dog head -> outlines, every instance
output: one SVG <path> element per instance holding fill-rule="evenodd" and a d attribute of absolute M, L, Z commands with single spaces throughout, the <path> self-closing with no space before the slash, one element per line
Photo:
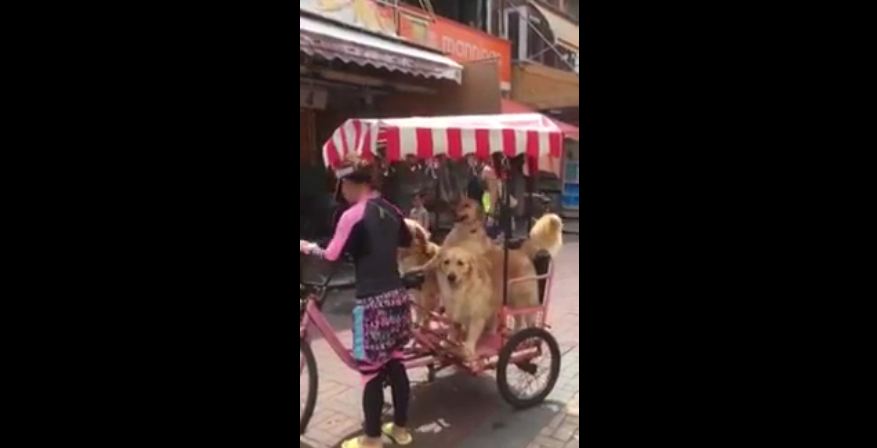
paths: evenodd
<path fill-rule="evenodd" d="M 546 251 L 550 254 L 552 258 L 557 256 L 562 248 L 563 244 L 563 221 L 557 214 L 547 214 L 538 219 L 530 231 L 528 240 L 524 244 L 524 250 L 533 258 L 539 251 Z"/>
<path fill-rule="evenodd" d="M 483 222 L 483 212 L 479 204 L 476 200 L 466 197 L 459 202 L 455 208 L 455 213 L 456 223 L 469 225 L 480 224 Z"/>
<path fill-rule="evenodd" d="M 477 261 L 475 256 L 470 252 L 462 248 L 455 247 L 446 250 L 440 254 L 438 269 L 439 274 L 445 278 L 452 287 L 456 287 L 469 280 L 475 271 Z"/>
<path fill-rule="evenodd" d="M 398 251 L 398 259 L 401 269 L 405 271 L 424 264 L 437 255 L 438 251 L 438 246 L 430 241 L 430 233 L 426 230 L 417 222 L 409 219 L 405 219 L 405 223 L 408 227 L 412 235 L 413 239 L 411 247 L 400 247 Z"/>
<path fill-rule="evenodd" d="M 430 233 L 416 221 L 407 218 L 404 220 L 414 240 L 413 246 L 420 248 L 425 247 L 429 241 L 431 237 Z"/>
<path fill-rule="evenodd" d="M 533 232 L 540 232 L 552 235 L 562 234 L 563 228 L 563 222 L 559 215 L 553 214 L 546 214 L 543 218 L 538 221 L 534 227 L 535 231 Z"/>

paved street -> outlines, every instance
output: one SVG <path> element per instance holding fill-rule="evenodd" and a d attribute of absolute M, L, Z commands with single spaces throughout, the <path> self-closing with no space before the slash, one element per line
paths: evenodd
<path fill-rule="evenodd" d="M 549 318 L 553 333 L 558 340 L 563 357 L 561 375 L 556 388 L 543 406 L 525 411 L 515 411 L 503 401 L 497 390 L 494 377 L 490 375 L 474 378 L 464 374 L 447 373 L 431 384 L 425 384 L 426 369 L 411 372 L 413 387 L 411 409 L 411 426 L 415 431 L 415 448 L 570 448 L 579 446 L 579 277 L 579 245 L 574 236 L 567 236 L 569 241 L 556 262 L 555 282 Z M 313 344 L 320 371 L 320 391 L 315 415 L 306 435 L 301 438 L 300 448 L 336 448 L 345 438 L 361 434 L 361 388 L 359 376 L 338 361 L 325 342 L 317 339 Z M 329 299 L 325 309 L 344 343 L 350 342 L 349 315 L 352 306 L 351 292 L 346 292 Z M 387 403 L 392 402 L 387 391 Z"/>

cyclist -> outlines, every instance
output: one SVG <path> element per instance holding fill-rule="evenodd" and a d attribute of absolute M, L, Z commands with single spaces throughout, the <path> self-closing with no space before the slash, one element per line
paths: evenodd
<path fill-rule="evenodd" d="M 383 446 L 382 434 L 398 445 L 411 445 L 413 438 L 407 427 L 410 382 L 405 368 L 401 361 L 403 348 L 411 338 L 411 315 L 409 295 L 402 282 L 397 265 L 397 248 L 410 246 L 413 238 L 404 222 L 404 215 L 393 205 L 381 197 L 374 187 L 375 172 L 369 164 L 351 158 L 335 172 L 339 182 L 339 192 L 350 206 L 340 217 L 331 241 L 325 249 L 306 241 L 300 241 L 300 252 L 321 257 L 330 261 L 337 261 L 344 251 L 353 255 L 356 273 L 356 305 L 353 312 L 354 355 L 359 364 L 364 386 L 363 409 L 365 416 L 365 436 L 345 441 L 341 448 L 370 448 Z M 383 384 L 390 383 L 394 405 L 394 422 L 381 426 L 381 419 L 384 402 Z"/>

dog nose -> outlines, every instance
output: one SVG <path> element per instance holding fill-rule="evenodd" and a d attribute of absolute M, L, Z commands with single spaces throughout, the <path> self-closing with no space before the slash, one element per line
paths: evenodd
<path fill-rule="evenodd" d="M 449 282 L 451 282 L 451 283 L 455 282 L 457 278 L 455 274 L 449 274 L 448 277 Z"/>

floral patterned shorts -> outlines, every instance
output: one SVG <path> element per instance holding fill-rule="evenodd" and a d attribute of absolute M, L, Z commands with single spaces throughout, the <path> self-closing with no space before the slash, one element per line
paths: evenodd
<path fill-rule="evenodd" d="M 354 358 L 362 364 L 363 370 L 370 370 L 380 367 L 397 355 L 411 339 L 411 312 L 409 292 L 403 288 L 378 295 L 364 298 L 357 298 L 356 305 L 353 311 L 353 350 Z"/>

